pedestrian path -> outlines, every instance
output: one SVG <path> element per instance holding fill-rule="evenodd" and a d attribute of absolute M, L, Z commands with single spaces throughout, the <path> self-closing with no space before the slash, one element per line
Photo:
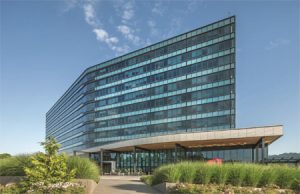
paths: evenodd
<path fill-rule="evenodd" d="M 94 194 L 161 194 L 160 192 L 147 185 L 140 181 L 140 177 L 136 176 L 101 176 L 100 182 L 98 184 L 93 193 Z"/>

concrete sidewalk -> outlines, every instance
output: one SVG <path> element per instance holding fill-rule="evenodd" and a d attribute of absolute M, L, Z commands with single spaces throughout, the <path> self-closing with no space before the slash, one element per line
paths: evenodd
<path fill-rule="evenodd" d="M 93 193 L 94 194 L 162 194 L 158 191 L 157 191 L 149 186 L 140 181 L 140 177 L 136 176 L 101 176 L 100 182 L 98 184 Z"/>

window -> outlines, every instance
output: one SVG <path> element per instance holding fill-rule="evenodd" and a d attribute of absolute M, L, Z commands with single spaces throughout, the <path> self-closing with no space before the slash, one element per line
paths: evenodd
<path fill-rule="evenodd" d="M 167 124 L 169 132 L 170 131 L 179 131 L 183 129 L 182 122 L 171 122 L 173 123 L 169 123 Z"/>
<path fill-rule="evenodd" d="M 164 67 L 165 65 L 164 60 L 160 61 L 159 61 L 155 63 L 154 64 L 155 69 L 159 69 Z"/>
<path fill-rule="evenodd" d="M 163 99 L 156 99 L 158 100 L 154 100 L 154 104 L 156 108 L 157 107 L 165 105 L 165 100 Z"/>
<path fill-rule="evenodd" d="M 112 98 L 107 100 L 107 103 L 108 105 L 113 104 L 118 102 L 118 97 L 114 98 Z"/>
<path fill-rule="evenodd" d="M 113 115 L 118 114 L 118 109 L 114 108 L 116 109 L 111 109 L 107 110 L 107 114 L 109 115 Z"/>
<path fill-rule="evenodd" d="M 169 106 L 171 104 L 175 104 L 183 102 L 182 101 L 182 96 L 180 95 L 178 96 L 173 96 L 168 98 L 168 102 Z"/>
<path fill-rule="evenodd" d="M 161 81 L 165 79 L 165 73 L 159 73 L 161 74 L 154 75 L 154 81 Z"/>
<path fill-rule="evenodd" d="M 173 84 L 168 84 L 167 88 L 168 86 L 168 91 L 170 92 L 171 91 L 175 91 L 177 88 L 177 84 L 175 83 L 171 83 Z"/>
<path fill-rule="evenodd" d="M 182 109 L 180 108 L 178 109 L 176 109 L 168 110 L 168 117 L 177 117 L 182 115 Z"/>
<path fill-rule="evenodd" d="M 125 78 L 126 78 L 138 75 L 144 73 L 145 69 L 144 71 L 144 67 L 139 67 L 141 68 L 138 68 L 128 71 L 123 74 L 125 74 Z"/>
<path fill-rule="evenodd" d="M 105 111 L 98 111 L 100 112 L 96 112 L 96 117 L 103 117 L 107 115 L 107 112 Z"/>
<path fill-rule="evenodd" d="M 168 59 L 167 62 L 168 65 L 173 65 L 181 62 L 182 61 L 182 57 L 183 56 L 179 55 Z"/>
<path fill-rule="evenodd" d="M 98 107 L 105 106 L 106 104 L 106 100 L 100 100 L 102 101 L 98 101 L 97 104 Z"/>
<path fill-rule="evenodd" d="M 153 113 L 154 119 L 160 119 L 165 118 L 165 116 L 164 111 L 157 111 L 159 112 L 155 112 Z"/>
<path fill-rule="evenodd" d="M 160 87 L 155 87 L 154 90 L 155 95 L 160 94 L 164 92 L 164 86 L 158 86 Z"/>
<path fill-rule="evenodd" d="M 125 89 L 130 89 L 136 87 L 138 87 L 145 84 L 147 82 L 147 78 L 143 78 L 141 79 L 140 79 L 130 82 L 124 84 Z"/>
<path fill-rule="evenodd" d="M 102 86 L 106 84 L 106 79 L 101 79 L 103 80 L 99 80 L 97 85 L 100 86 Z"/>

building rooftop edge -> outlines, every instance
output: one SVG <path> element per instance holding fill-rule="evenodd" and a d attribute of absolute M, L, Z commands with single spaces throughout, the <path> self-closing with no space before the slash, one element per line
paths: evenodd
<path fill-rule="evenodd" d="M 89 73 L 88 71 L 93 68 L 99 66 L 97 65 L 102 65 L 106 63 L 110 62 L 114 60 L 120 59 L 120 61 L 125 60 L 127 59 L 121 59 L 124 57 L 140 51 L 151 47 L 155 45 L 162 44 L 160 43 L 166 42 L 174 38 L 182 36 L 182 35 L 190 33 L 199 29 L 201 29 L 219 22 L 225 20 L 232 18 L 236 18 L 236 16 L 235 15 L 231 15 L 231 16 L 221 19 L 211 23 L 205 25 L 191 30 L 180 34 L 169 38 L 155 43 L 141 48 L 130 52 L 120 56 L 114 58 L 91 66 L 86 68 L 79 76 L 79 77 L 75 79 L 75 80 L 62 95 L 62 96 L 58 98 L 48 111 L 46 112 L 46 116 L 55 106 L 74 86 L 75 85 L 88 73 Z"/>

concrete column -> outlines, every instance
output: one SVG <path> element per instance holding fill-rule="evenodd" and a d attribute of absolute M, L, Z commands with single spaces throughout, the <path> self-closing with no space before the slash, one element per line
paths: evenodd
<path fill-rule="evenodd" d="M 265 153 L 265 143 L 264 138 L 261 138 L 261 158 L 262 158 L 261 162 L 264 163 L 265 161 L 265 155 L 264 157 Z"/>
<path fill-rule="evenodd" d="M 255 150 L 255 147 L 253 147 L 251 148 L 252 154 L 252 162 L 255 162 L 255 152 L 254 154 Z"/>
<path fill-rule="evenodd" d="M 255 149 L 256 153 L 256 162 L 259 162 L 259 148 L 260 142 L 256 145 Z"/>
<path fill-rule="evenodd" d="M 177 155 L 178 149 L 177 144 L 175 144 L 174 155 L 174 162 L 176 163 L 178 159 L 177 160 Z"/>
<path fill-rule="evenodd" d="M 102 175 L 103 173 L 103 149 L 101 149 L 100 152 L 100 164 Z"/>
<path fill-rule="evenodd" d="M 151 151 L 148 151 L 148 163 L 149 167 L 149 171 L 150 173 L 152 169 L 151 166 Z"/>
<path fill-rule="evenodd" d="M 136 170 L 137 166 L 137 160 L 136 151 L 136 147 L 134 147 L 133 150 L 133 164 L 134 162 L 133 167 L 134 173 L 136 173 L 136 172 L 137 168 Z"/>
<path fill-rule="evenodd" d="M 73 151 L 73 156 L 76 156 L 76 150 Z"/>

